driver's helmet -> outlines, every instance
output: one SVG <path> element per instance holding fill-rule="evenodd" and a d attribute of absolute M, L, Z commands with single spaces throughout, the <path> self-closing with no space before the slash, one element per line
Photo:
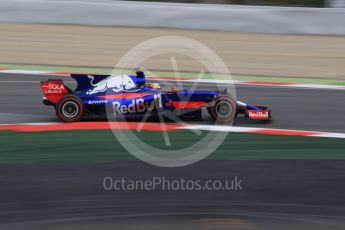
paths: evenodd
<path fill-rule="evenodd" d="M 149 88 L 154 89 L 160 89 L 160 85 L 157 83 L 150 83 L 148 86 Z"/>

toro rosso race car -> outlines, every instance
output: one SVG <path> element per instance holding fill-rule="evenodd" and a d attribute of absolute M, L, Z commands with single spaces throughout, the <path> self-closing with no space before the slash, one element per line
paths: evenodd
<path fill-rule="evenodd" d="M 50 105 L 55 107 L 57 117 L 66 122 L 75 122 L 81 120 L 84 115 L 106 116 L 111 111 L 111 116 L 124 118 L 129 117 L 143 117 L 149 112 L 151 116 L 160 114 L 168 118 L 174 116 L 181 118 L 201 118 L 201 112 L 206 110 L 213 119 L 218 123 L 229 123 L 233 121 L 238 114 L 243 114 L 247 118 L 259 120 L 269 120 L 271 116 L 271 112 L 266 107 L 249 105 L 233 99 L 230 95 L 225 92 L 211 91 L 193 91 L 185 90 L 177 91 L 174 86 L 170 91 L 163 92 L 157 83 L 145 84 L 145 76 L 143 72 L 139 71 L 134 75 L 123 75 L 119 76 L 109 75 L 99 75 L 71 74 L 71 77 L 77 81 L 77 86 L 75 90 L 71 89 L 64 84 L 62 80 L 49 80 L 40 83 L 44 94 L 43 101 L 44 105 Z"/>

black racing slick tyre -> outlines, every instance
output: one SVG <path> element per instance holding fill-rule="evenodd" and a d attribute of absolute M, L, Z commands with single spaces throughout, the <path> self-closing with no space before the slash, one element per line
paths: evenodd
<path fill-rule="evenodd" d="M 64 97 L 57 103 L 56 108 L 56 113 L 58 118 L 65 122 L 75 122 L 80 121 L 84 113 L 84 107 L 82 101 L 77 97 L 72 95 L 68 95 Z"/>
<path fill-rule="evenodd" d="M 228 124 L 234 121 L 236 117 L 237 109 L 237 105 L 235 101 L 231 98 L 226 96 L 222 96 L 215 99 L 214 104 L 210 109 L 210 114 L 215 121 L 216 123 L 223 124 Z"/>

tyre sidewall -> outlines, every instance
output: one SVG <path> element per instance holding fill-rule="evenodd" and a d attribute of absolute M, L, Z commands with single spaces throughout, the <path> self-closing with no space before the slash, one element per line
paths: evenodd
<path fill-rule="evenodd" d="M 60 119 L 65 122 L 74 122 L 78 121 L 82 118 L 84 111 L 84 106 L 82 102 L 78 97 L 69 95 L 64 97 L 57 103 L 56 108 L 56 113 L 59 119 Z M 77 104 L 79 110 L 75 117 L 66 117 L 63 113 L 62 109 L 63 109 L 64 104 L 68 103 L 66 102 L 73 102 Z"/>
<path fill-rule="evenodd" d="M 231 98 L 227 96 L 221 96 L 217 98 L 216 98 L 214 102 L 214 106 L 211 107 L 210 110 L 209 110 L 212 117 L 215 121 L 217 123 L 222 124 L 226 124 L 230 123 L 234 121 L 236 117 L 237 109 L 236 102 Z M 216 110 L 219 103 L 226 101 L 231 107 L 232 110 L 228 117 L 219 117 Z"/>

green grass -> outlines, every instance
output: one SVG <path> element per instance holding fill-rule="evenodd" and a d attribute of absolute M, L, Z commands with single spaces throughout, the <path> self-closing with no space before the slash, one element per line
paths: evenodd
<path fill-rule="evenodd" d="M 336 85 L 345 85 L 345 81 L 328 79 L 299 78 L 287 77 L 264 76 L 244 75 L 240 75 L 232 74 L 233 80 L 246 81 L 267 81 L 287 83 L 296 83 L 313 84 Z M 0 68 L 6 69 L 29 70 L 54 71 L 52 72 L 74 72 L 83 73 L 106 74 L 110 74 L 113 70 L 110 68 L 101 68 L 75 67 L 53 66 L 31 65 L 0 64 Z M 205 79 L 228 79 L 227 75 L 215 74 L 211 74 L 205 73 L 203 77 Z M 174 76 L 174 72 L 164 71 L 155 71 L 151 73 L 148 73 L 164 77 L 169 77 Z M 198 75 L 198 73 L 186 72 L 180 71 L 180 77 L 185 78 L 196 78 Z M 133 70 L 117 69 L 116 72 L 121 73 L 127 73 Z"/>
<path fill-rule="evenodd" d="M 112 131 L 69 131 L 34 133 L 0 132 L 0 162 L 22 162 L 45 161 L 99 161 L 122 160 L 135 160 L 135 158 L 125 150 L 114 136 Z M 345 159 L 345 140 L 339 139 L 308 137 L 294 137 L 231 133 L 219 148 L 213 154 L 208 157 L 209 159 L 228 160 L 257 160 L 280 159 Z M 171 131 L 169 134 L 174 149 L 180 149 L 198 141 L 199 137 L 187 130 Z M 142 131 L 139 135 L 142 140 L 156 147 L 166 148 L 161 132 Z"/>

